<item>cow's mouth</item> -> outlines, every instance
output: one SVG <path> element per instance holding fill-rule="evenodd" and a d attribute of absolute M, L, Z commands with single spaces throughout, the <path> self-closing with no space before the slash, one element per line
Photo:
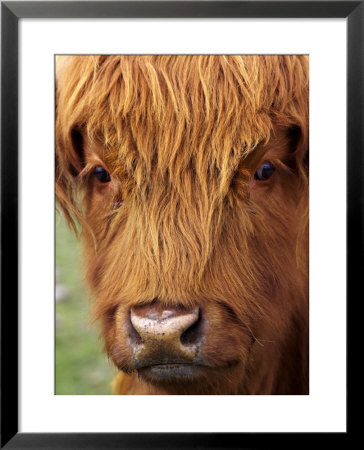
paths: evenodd
<path fill-rule="evenodd" d="M 222 366 L 212 367 L 208 365 L 188 363 L 172 363 L 156 364 L 139 368 L 137 369 L 139 377 L 153 384 L 165 384 L 174 383 L 187 384 L 200 379 L 208 379 L 213 375 L 221 375 L 221 371 L 225 371 L 228 369 L 232 369 L 236 367 L 238 363 L 237 361 L 232 361 Z"/>
<path fill-rule="evenodd" d="M 172 382 L 181 381 L 189 381 L 204 374 L 208 368 L 207 366 L 192 364 L 182 364 L 158 364 L 145 367 L 138 369 L 138 375 L 146 381 L 153 382 L 165 382 L 174 381 Z"/>

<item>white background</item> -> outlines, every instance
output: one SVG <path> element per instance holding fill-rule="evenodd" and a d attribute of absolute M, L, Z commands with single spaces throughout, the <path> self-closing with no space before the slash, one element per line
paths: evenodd
<path fill-rule="evenodd" d="M 345 431 L 346 421 L 346 286 L 345 282 L 346 158 L 346 20 L 340 20 L 38 20 L 22 19 L 20 31 L 20 99 L 20 194 L 21 292 L 20 317 L 20 431 L 25 432 L 171 432 L 186 431 L 191 432 Z M 53 60 L 56 53 L 233 53 L 237 54 L 252 53 L 304 53 L 310 55 L 310 396 L 54 396 L 54 83 Z"/>

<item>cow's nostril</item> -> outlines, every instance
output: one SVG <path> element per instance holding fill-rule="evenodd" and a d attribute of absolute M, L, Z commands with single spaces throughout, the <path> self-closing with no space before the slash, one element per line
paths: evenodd
<path fill-rule="evenodd" d="M 131 315 L 130 313 L 128 319 L 126 323 L 126 327 L 128 334 L 129 338 L 129 342 L 132 347 L 136 347 L 142 345 L 143 341 L 140 335 L 137 330 L 134 326 L 131 319 Z"/>
<path fill-rule="evenodd" d="M 201 312 L 200 310 L 197 319 L 187 330 L 183 332 L 180 338 L 181 343 L 186 346 L 191 345 L 195 345 L 199 343 L 201 341 L 202 337 L 202 323 Z"/>

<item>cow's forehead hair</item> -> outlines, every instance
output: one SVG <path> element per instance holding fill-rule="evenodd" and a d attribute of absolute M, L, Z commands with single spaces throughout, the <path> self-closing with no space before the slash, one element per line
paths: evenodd
<path fill-rule="evenodd" d="M 209 159 L 216 161 L 217 167 L 223 169 L 226 157 L 236 156 L 255 148 L 257 144 L 268 140 L 275 122 L 282 126 L 302 126 L 308 113 L 307 89 L 308 83 L 308 62 L 306 56 L 248 55 L 178 55 L 110 56 L 101 55 L 63 57 L 57 58 L 57 107 L 59 111 L 58 129 L 67 135 L 73 127 L 84 127 L 89 137 L 94 140 L 102 140 L 105 147 L 116 148 L 124 144 L 137 150 L 142 157 L 149 159 L 155 149 L 169 161 L 179 155 L 183 148 L 184 158 L 189 159 L 189 152 L 200 155 L 209 147 Z"/>

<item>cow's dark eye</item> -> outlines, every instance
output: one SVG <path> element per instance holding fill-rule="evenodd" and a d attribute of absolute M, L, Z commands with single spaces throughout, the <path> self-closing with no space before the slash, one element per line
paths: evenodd
<path fill-rule="evenodd" d="M 256 172 L 255 171 L 254 178 L 257 180 L 265 180 L 271 177 L 273 174 L 275 170 L 275 169 L 274 165 L 268 162 L 265 162 L 260 166 Z"/>
<path fill-rule="evenodd" d="M 110 174 L 102 167 L 101 166 L 98 166 L 93 170 L 93 174 L 100 182 L 105 183 L 110 182 L 111 178 L 110 179 Z"/>

